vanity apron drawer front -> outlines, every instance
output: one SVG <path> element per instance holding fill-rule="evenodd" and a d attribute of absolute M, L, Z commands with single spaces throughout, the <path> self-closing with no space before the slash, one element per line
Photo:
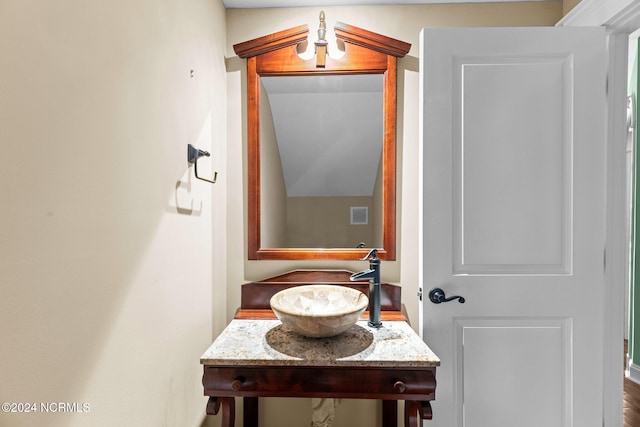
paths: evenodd
<path fill-rule="evenodd" d="M 373 367 L 361 368 L 339 367 L 302 367 L 280 366 L 248 367 L 235 366 L 229 367 L 205 366 L 203 380 L 205 395 L 211 396 L 312 397 L 357 398 L 399 400 L 435 400 L 435 367 L 409 369 L 381 368 Z"/>

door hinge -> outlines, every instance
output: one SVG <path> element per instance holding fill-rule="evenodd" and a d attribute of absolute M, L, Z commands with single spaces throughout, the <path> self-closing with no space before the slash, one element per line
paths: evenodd
<path fill-rule="evenodd" d="M 422 293 L 422 289 L 421 286 L 418 290 L 417 295 L 419 299 L 419 301 L 422 301 L 423 291 Z"/>

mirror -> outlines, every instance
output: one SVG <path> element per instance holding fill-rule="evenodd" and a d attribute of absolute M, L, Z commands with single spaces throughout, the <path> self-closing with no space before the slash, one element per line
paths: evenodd
<path fill-rule="evenodd" d="M 252 260 L 279 259 L 359 259 L 373 247 L 379 248 L 378 257 L 388 260 L 395 259 L 396 233 L 396 61 L 410 50 L 409 44 L 342 23 L 336 23 L 334 29 L 338 43 L 343 45 L 344 53 L 338 60 L 325 54 L 328 45 L 322 40 L 316 42 L 316 56 L 304 60 L 298 55 L 307 45 L 308 27 L 304 25 L 238 44 L 233 47 L 240 58 L 247 58 L 247 107 L 248 257 Z"/>
<path fill-rule="evenodd" d="M 260 130 L 261 152 L 261 244 L 265 247 L 310 248 L 333 248 L 382 247 L 382 196 L 381 160 L 383 137 L 383 74 L 341 75 L 269 76 L 261 77 Z"/>

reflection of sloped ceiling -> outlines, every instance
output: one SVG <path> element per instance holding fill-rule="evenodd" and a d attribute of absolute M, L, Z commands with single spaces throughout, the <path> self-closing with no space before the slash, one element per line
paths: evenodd
<path fill-rule="evenodd" d="M 288 196 L 372 196 L 381 154 L 383 135 L 383 76 L 379 74 L 367 75 L 262 77 L 261 81 L 268 95 L 268 101 L 272 111 L 276 136 L 283 168 L 283 173 Z"/>

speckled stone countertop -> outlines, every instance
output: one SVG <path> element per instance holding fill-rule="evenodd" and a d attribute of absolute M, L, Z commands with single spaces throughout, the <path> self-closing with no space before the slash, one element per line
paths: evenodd
<path fill-rule="evenodd" d="M 331 338 L 307 338 L 290 331 L 277 320 L 234 319 L 229 324 L 201 357 L 201 364 L 218 366 L 319 366 L 374 367 L 412 367 L 419 368 L 440 366 L 440 360 L 405 321 L 385 321 L 380 329 L 370 328 L 365 321 L 361 321 L 342 334 Z"/>

